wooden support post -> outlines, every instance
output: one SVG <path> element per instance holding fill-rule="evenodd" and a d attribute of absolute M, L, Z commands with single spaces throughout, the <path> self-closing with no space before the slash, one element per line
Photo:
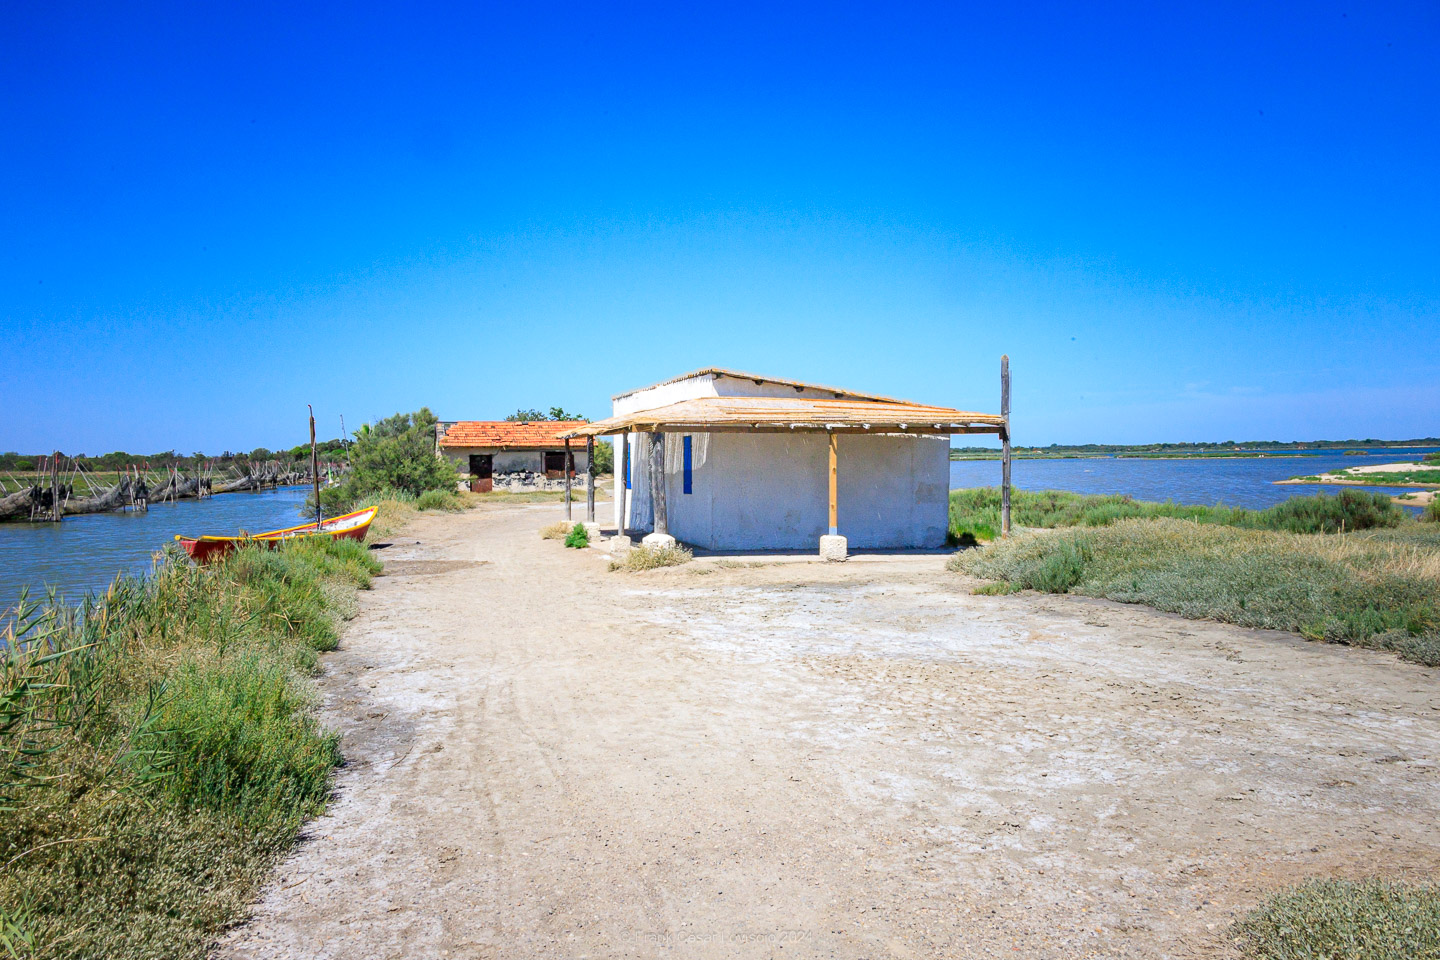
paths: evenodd
<path fill-rule="evenodd" d="M 52 510 L 52 520 L 57 522 L 61 520 L 63 515 L 63 506 L 59 488 L 59 472 L 58 463 L 60 454 L 56 450 L 51 459 L 51 488 Z"/>
<path fill-rule="evenodd" d="M 1008 537 L 1011 530 L 1011 448 L 1010 415 L 1011 386 L 1008 354 L 1001 357 L 1001 414 L 1004 419 L 1001 436 L 1002 444 L 1002 491 L 1001 514 L 1001 537 Z"/>
<path fill-rule="evenodd" d="M 586 522 L 595 523 L 595 480 L 594 457 L 594 436 L 587 436 L 586 441 L 587 465 L 587 489 Z"/>
<path fill-rule="evenodd" d="M 316 432 L 315 419 L 313 415 L 313 406 L 307 405 L 309 412 L 309 423 L 311 454 L 312 482 L 315 501 L 317 532 L 318 533 L 323 522 L 323 512 L 321 507 L 318 462 L 318 458 L 316 446 Z"/>
<path fill-rule="evenodd" d="M 653 511 L 653 533 L 660 535 L 668 535 L 668 522 L 665 485 L 665 463 L 664 458 L 665 436 L 662 432 L 650 433 L 650 458 L 649 473 Z"/>
<path fill-rule="evenodd" d="M 564 473 L 565 511 L 565 517 L 567 521 L 572 520 L 572 495 L 570 439 L 566 438 L 564 442 L 564 456 L 562 467 Z"/>
<path fill-rule="evenodd" d="M 627 492 L 625 483 L 629 468 L 628 459 L 628 433 L 620 433 L 615 444 L 614 482 L 615 520 L 618 536 L 622 537 L 626 535 L 626 522 Z"/>
<path fill-rule="evenodd" d="M 828 479 L 828 494 L 829 510 L 828 515 L 829 535 L 833 536 L 838 535 L 838 435 L 832 431 L 828 433 L 829 464 Z"/>

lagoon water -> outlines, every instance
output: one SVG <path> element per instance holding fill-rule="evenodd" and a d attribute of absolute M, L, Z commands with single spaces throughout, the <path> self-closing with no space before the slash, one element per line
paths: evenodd
<path fill-rule="evenodd" d="M 1158 459 L 1136 458 L 1098 458 L 1051 460 L 1015 460 L 1012 465 L 1012 482 L 1017 489 L 1032 490 L 1056 489 L 1088 494 L 1123 494 L 1138 500 L 1161 501 L 1172 500 L 1179 503 L 1264 508 L 1295 496 L 1337 492 L 1345 487 L 1314 485 L 1276 485 L 1274 481 L 1363 465 L 1412 462 L 1436 448 L 1369 450 L 1365 456 L 1345 456 L 1343 451 L 1322 451 L 1314 454 L 1249 458 Z M 1000 485 L 1001 464 L 997 461 L 956 461 L 951 463 L 951 489 Z M 1403 488 L 1369 487 L 1359 488 L 1396 494 L 1411 492 Z"/>
<path fill-rule="evenodd" d="M 142 574 L 150 569 L 153 554 L 170 542 L 174 534 L 229 534 L 239 530 L 260 531 L 304 522 L 299 512 L 309 488 L 295 487 L 270 491 L 221 495 L 208 500 L 153 506 L 148 513 L 103 514 L 68 518 L 60 524 L 0 524 L 0 612 L 12 605 L 26 585 L 34 596 L 53 585 L 66 600 L 77 601 L 87 592 L 102 591 L 119 572 Z M 1416 460 L 1429 449 L 1372 451 L 1368 456 L 1345 456 L 1339 451 L 1300 456 L 1232 459 L 1118 459 L 1016 460 L 1012 476 L 1016 487 L 1027 490 L 1059 489 L 1082 493 L 1125 494 L 1141 500 L 1170 500 L 1190 504 L 1222 504 L 1260 509 L 1294 496 L 1342 489 L 1309 485 L 1277 486 L 1272 481 L 1365 464 Z M 951 489 L 1000 484 L 999 461 L 956 461 L 951 464 Z M 1397 493 L 1405 491 L 1366 487 Z"/>
<path fill-rule="evenodd" d="M 14 605 L 22 588 L 29 586 L 32 599 L 41 597 L 46 587 L 54 586 L 65 599 L 76 602 L 87 592 L 103 591 L 118 573 L 144 574 L 150 570 L 154 553 L 172 541 L 174 534 L 233 534 L 240 530 L 258 532 L 306 522 L 299 511 L 309 492 L 309 487 L 290 487 L 266 491 L 223 494 L 207 499 L 153 505 L 148 512 L 125 512 L 68 517 L 60 523 L 0 523 L 0 612 Z"/>

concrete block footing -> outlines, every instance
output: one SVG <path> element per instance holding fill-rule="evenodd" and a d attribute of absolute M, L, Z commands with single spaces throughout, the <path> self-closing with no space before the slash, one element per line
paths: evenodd
<path fill-rule="evenodd" d="M 626 536 L 616 536 L 609 539 L 608 546 L 612 553 L 622 553 L 633 548 L 633 543 L 630 537 Z"/>
<path fill-rule="evenodd" d="M 672 547 L 676 545 L 676 541 L 674 537 L 668 534 L 655 533 L 651 533 L 642 538 L 642 544 L 647 547 L 654 548 L 659 548 Z"/>
<path fill-rule="evenodd" d="M 837 562 L 846 560 L 848 555 L 848 542 L 846 537 L 838 535 L 822 535 L 819 541 L 819 553 L 821 560 Z"/>
<path fill-rule="evenodd" d="M 583 525 L 586 530 L 589 540 L 593 543 L 598 542 L 601 537 L 601 528 L 599 523 L 593 522 L 585 522 Z"/>

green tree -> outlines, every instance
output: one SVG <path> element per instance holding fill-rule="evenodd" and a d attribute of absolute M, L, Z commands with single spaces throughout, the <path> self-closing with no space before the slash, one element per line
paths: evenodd
<path fill-rule="evenodd" d="M 340 484 L 322 491 L 322 499 L 328 509 L 347 507 L 367 498 L 395 491 L 414 497 L 431 490 L 454 491 L 459 479 L 452 464 L 435 453 L 435 428 L 438 420 L 427 407 L 413 413 L 398 413 L 361 429 L 350 449 L 351 469 Z"/>
<path fill-rule="evenodd" d="M 562 407 L 556 406 L 550 408 L 548 414 L 537 409 L 518 409 L 504 419 L 509 422 L 536 422 L 559 421 L 589 421 L 583 415 L 566 411 Z"/>
<path fill-rule="evenodd" d="M 597 475 L 611 474 L 614 470 L 614 449 L 611 443 L 604 438 L 597 437 L 594 449 L 594 468 Z"/>

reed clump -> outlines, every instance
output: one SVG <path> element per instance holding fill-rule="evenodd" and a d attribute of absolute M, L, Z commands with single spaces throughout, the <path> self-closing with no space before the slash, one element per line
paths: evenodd
<path fill-rule="evenodd" d="M 1426 665 L 1440 665 L 1440 531 L 1421 524 L 1341 536 L 1239 528 L 1169 519 L 1131 519 L 1102 527 L 1028 533 L 956 555 L 950 569 L 1006 584 L 998 592 L 1027 589 L 1053 593 L 1075 593 L 1146 605 L 1195 619 L 1213 619 L 1250 627 L 1286 630 L 1316 640 L 1388 649 Z"/>
<path fill-rule="evenodd" d="M 0 637 L 0 864 L 0 954 L 42 957 L 201 957 L 216 932 L 240 917 L 302 823 L 323 810 L 339 755 L 336 736 L 316 722 L 311 681 L 321 651 L 335 648 L 342 618 L 354 613 L 354 590 L 366 587 L 379 567 L 360 543 L 316 538 L 269 550 L 246 546 L 221 563 L 201 568 L 169 554 L 147 579 L 120 577 L 102 596 L 86 598 L 78 607 L 22 601 Z"/>

